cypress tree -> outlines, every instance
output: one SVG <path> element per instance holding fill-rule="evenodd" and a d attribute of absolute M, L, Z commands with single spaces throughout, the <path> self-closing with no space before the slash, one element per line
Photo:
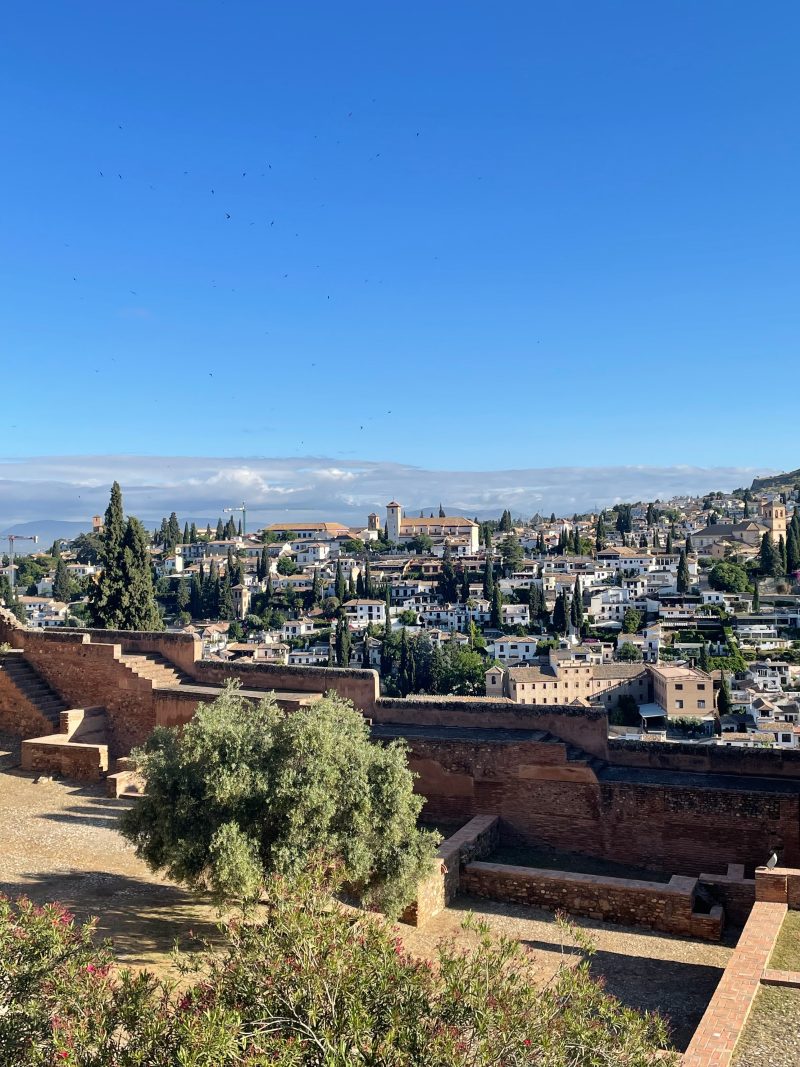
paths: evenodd
<path fill-rule="evenodd" d="M 364 595 L 364 586 L 363 577 L 360 571 L 357 577 L 356 582 L 355 592 L 357 597 L 362 598 Z"/>
<path fill-rule="evenodd" d="M 219 615 L 222 619 L 228 621 L 233 620 L 235 616 L 233 602 L 232 592 L 231 571 L 228 567 L 220 585 Z"/>
<path fill-rule="evenodd" d="M 311 599 L 312 605 L 316 607 L 321 602 L 322 596 L 322 587 L 319 569 L 315 568 L 313 577 L 311 595 Z"/>
<path fill-rule="evenodd" d="M 390 612 L 391 606 L 391 587 L 387 580 L 385 588 L 385 603 L 384 607 L 385 613 L 385 635 L 388 637 L 391 633 L 391 616 Z"/>
<path fill-rule="evenodd" d="M 556 598 L 552 619 L 553 630 L 557 633 L 562 634 L 566 633 L 568 626 L 568 615 L 566 601 L 566 595 L 563 589 Z"/>
<path fill-rule="evenodd" d="M 176 607 L 179 614 L 185 612 L 191 603 L 191 592 L 190 583 L 185 579 L 181 579 L 178 584 L 176 595 Z"/>
<path fill-rule="evenodd" d="M 598 517 L 595 534 L 595 546 L 597 552 L 602 551 L 605 547 L 607 534 L 602 512 Z"/>
<path fill-rule="evenodd" d="M 120 628 L 131 630 L 160 630 L 163 626 L 156 602 L 154 593 L 150 560 L 144 528 L 137 518 L 130 517 L 127 522 L 123 541 L 122 564 L 121 570 L 126 589 L 123 621 Z"/>
<path fill-rule="evenodd" d="M 196 544 L 198 540 L 198 533 L 196 525 L 193 521 L 190 526 L 189 537 L 189 544 Z"/>
<path fill-rule="evenodd" d="M 221 517 L 220 517 L 217 524 L 214 539 L 218 541 L 224 539 L 224 526 Z"/>
<path fill-rule="evenodd" d="M 709 666 L 708 646 L 706 641 L 704 638 L 701 648 L 699 664 L 701 670 L 708 672 Z"/>
<path fill-rule="evenodd" d="M 491 601 L 494 591 L 494 586 L 493 559 L 491 554 L 487 554 L 485 561 L 485 565 L 483 585 L 483 595 L 485 599 Z"/>
<path fill-rule="evenodd" d="M 206 528 L 205 537 L 206 541 L 212 541 L 212 531 L 209 523 Z"/>
<path fill-rule="evenodd" d="M 273 596 L 273 583 L 272 572 L 269 570 L 267 576 L 265 591 L 265 602 L 269 607 Z"/>
<path fill-rule="evenodd" d="M 692 543 L 691 535 L 687 534 L 685 545 L 685 551 L 687 556 L 694 554 L 693 541 Z"/>
<path fill-rule="evenodd" d="M 581 585 L 579 576 L 576 576 L 573 593 L 572 604 L 574 625 L 578 631 L 581 631 L 584 621 L 583 597 Z"/>
<path fill-rule="evenodd" d="M 338 620 L 336 634 L 336 658 L 338 667 L 349 667 L 350 659 L 351 637 L 344 609 L 340 607 L 338 615 Z"/>
<path fill-rule="evenodd" d="M 460 597 L 461 603 L 466 604 L 470 597 L 470 590 L 469 573 L 465 568 L 462 572 Z"/>
<path fill-rule="evenodd" d="M 261 582 L 265 579 L 269 570 L 269 557 L 266 544 L 262 546 L 262 548 L 257 565 L 256 576 L 258 581 Z"/>
<path fill-rule="evenodd" d="M 219 617 L 220 588 L 218 566 L 215 560 L 212 559 L 208 573 L 204 579 L 203 590 L 204 616 L 215 621 Z"/>
<path fill-rule="evenodd" d="M 777 560 L 780 567 L 780 573 L 785 574 L 787 566 L 787 550 L 783 535 L 780 535 L 778 543 L 777 554 Z"/>
<path fill-rule="evenodd" d="M 731 699 L 730 690 L 723 671 L 722 681 L 717 698 L 717 709 L 720 717 L 730 714 L 731 706 Z"/>
<path fill-rule="evenodd" d="M 762 537 L 759 553 L 759 569 L 761 574 L 765 576 L 774 576 L 778 573 L 779 563 L 778 555 L 769 533 L 765 531 Z"/>
<path fill-rule="evenodd" d="M 688 592 L 690 584 L 690 578 L 685 550 L 681 549 L 677 573 L 677 592 L 683 594 Z"/>
<path fill-rule="evenodd" d="M 439 510 L 439 518 L 442 518 L 446 517 L 446 513 L 440 501 Z"/>
<path fill-rule="evenodd" d="M 449 545 L 446 545 L 444 550 L 441 573 L 438 584 L 439 592 L 445 603 L 452 603 L 456 601 L 458 596 L 458 582 L 456 573 L 452 561 L 452 553 Z"/>
<path fill-rule="evenodd" d="M 760 610 L 760 595 L 758 578 L 754 576 L 753 585 L 753 592 L 752 611 L 757 614 Z"/>
<path fill-rule="evenodd" d="M 59 554 L 52 588 L 53 596 L 57 601 L 68 603 L 72 594 L 72 584 L 70 576 L 63 558 Z"/>
<path fill-rule="evenodd" d="M 502 597 L 499 585 L 494 584 L 491 605 L 490 626 L 495 629 L 502 629 Z"/>
<path fill-rule="evenodd" d="M 242 521 L 241 518 L 238 522 L 237 533 L 238 537 L 242 538 L 243 534 Z"/>
<path fill-rule="evenodd" d="M 366 597 L 372 599 L 375 595 L 375 590 L 373 581 L 369 556 L 368 555 L 365 562 L 364 585 L 364 593 Z"/>
<path fill-rule="evenodd" d="M 189 610 L 193 619 L 200 619 L 203 615 L 203 603 L 201 583 L 199 576 L 196 574 L 192 576 L 190 595 L 190 605 Z"/>
<path fill-rule="evenodd" d="M 190 544 L 190 533 L 188 521 L 186 521 L 184 527 L 182 541 L 183 544 Z"/>
<path fill-rule="evenodd" d="M 788 533 L 786 549 L 786 570 L 787 574 L 794 575 L 800 567 L 800 545 L 794 528 L 790 525 Z"/>
<path fill-rule="evenodd" d="M 346 595 L 346 585 L 340 561 L 337 561 L 335 575 L 335 597 L 339 600 L 340 604 L 344 603 Z"/>
<path fill-rule="evenodd" d="M 352 567 L 351 569 L 347 584 L 347 599 L 351 599 L 355 598 L 356 593 L 355 588 L 355 584 L 353 576 Z"/>
<path fill-rule="evenodd" d="M 671 530 L 667 532 L 666 547 L 666 554 L 673 554 L 673 543 L 672 534 Z"/>
<path fill-rule="evenodd" d="M 112 629 L 123 629 L 125 621 L 126 589 L 123 568 L 123 543 L 125 531 L 121 490 L 116 480 L 112 486 L 109 504 L 105 512 L 103 528 L 100 538 L 100 558 L 102 570 L 98 580 L 90 590 L 89 607 L 93 624 L 98 627 Z"/>

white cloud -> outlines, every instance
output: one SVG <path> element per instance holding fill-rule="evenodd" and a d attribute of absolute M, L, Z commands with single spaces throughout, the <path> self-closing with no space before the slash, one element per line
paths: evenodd
<path fill-rule="evenodd" d="M 398 463 L 307 457 L 300 458 L 101 456 L 0 459 L 0 530 L 18 522 L 40 519 L 88 520 L 106 507 L 111 482 L 116 479 L 122 484 L 126 509 L 151 524 L 175 509 L 182 518 L 215 520 L 224 508 L 245 500 L 252 523 L 288 518 L 330 518 L 354 523 L 363 521 L 368 511 L 382 511 L 387 501 L 396 496 L 410 512 L 434 509 L 442 502 L 451 513 L 485 516 L 498 514 L 505 506 L 525 517 L 537 511 L 571 514 L 622 501 L 660 498 L 747 485 L 764 469 L 724 467 L 564 467 L 482 471 L 436 471 Z"/>

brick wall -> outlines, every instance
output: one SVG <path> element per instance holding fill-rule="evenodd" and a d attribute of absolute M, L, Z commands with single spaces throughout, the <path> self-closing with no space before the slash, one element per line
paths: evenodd
<path fill-rule="evenodd" d="M 590 768 L 570 763 L 544 762 L 547 748 L 553 761 L 563 752 L 561 746 L 530 743 L 491 743 L 411 738 L 410 766 L 419 775 L 416 790 L 426 798 L 426 818 L 452 821 L 490 813 L 500 815 L 502 839 L 507 843 L 545 844 L 652 869 L 695 876 L 702 871 L 725 873 L 729 862 L 754 866 L 764 861 L 766 851 L 774 844 L 783 843 L 787 863 L 794 863 L 800 851 L 800 800 L 795 792 L 779 794 L 753 790 L 698 789 L 693 783 L 681 788 L 680 775 L 671 787 L 637 783 L 634 771 L 629 782 L 598 782 Z"/>
<path fill-rule="evenodd" d="M 243 687 L 253 689 L 280 690 L 323 693 L 333 689 L 343 697 L 351 700 L 355 706 L 371 717 L 379 692 L 377 672 L 373 670 L 315 667 L 299 667 L 257 663 L 222 664 L 204 660 L 196 662 L 192 674 L 199 684 L 221 684 L 231 677 L 240 678 Z"/>
<path fill-rule="evenodd" d="M 440 697 L 412 698 L 382 698 L 377 701 L 371 716 L 375 722 L 474 728 L 483 727 L 535 730 L 546 731 L 597 756 L 605 757 L 607 748 L 607 716 L 604 710 L 573 706 L 549 707 L 522 705 L 506 699 L 493 699 Z"/>
<path fill-rule="evenodd" d="M 611 763 L 618 766 L 664 769 L 702 773 L 732 773 L 739 775 L 800 778 L 800 751 L 780 749 L 749 748 L 671 743 L 624 741 L 611 739 L 608 744 L 608 757 Z"/>
<path fill-rule="evenodd" d="M 120 645 L 90 643 L 87 633 L 60 631 L 51 632 L 21 631 L 16 647 L 23 647 L 25 658 L 51 687 L 72 707 L 103 706 L 107 709 L 110 757 L 127 754 L 131 748 L 143 742 L 157 725 L 152 682 L 137 676 L 119 661 Z"/>
<path fill-rule="evenodd" d="M 668 884 L 616 878 L 603 878 L 590 875 L 481 862 L 466 865 L 461 878 L 461 890 L 478 896 L 578 915 L 584 915 L 599 920 L 649 928 L 679 935 L 718 940 L 721 936 L 723 916 L 721 907 L 715 906 L 709 915 L 698 914 L 693 909 L 697 879 L 674 876 Z"/>

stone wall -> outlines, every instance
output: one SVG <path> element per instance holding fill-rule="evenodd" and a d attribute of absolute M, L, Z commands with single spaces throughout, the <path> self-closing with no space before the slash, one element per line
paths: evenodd
<path fill-rule="evenodd" d="M 244 688 L 255 689 L 323 693 L 333 689 L 341 696 L 352 701 L 355 706 L 371 718 L 379 690 L 377 671 L 339 668 L 285 666 L 260 663 L 245 663 L 225 664 L 202 660 L 195 664 L 192 674 L 199 684 L 219 685 L 232 677 L 238 678 Z"/>
<path fill-rule="evenodd" d="M 752 789 L 709 788 L 712 782 L 684 779 L 677 774 L 669 785 L 651 784 L 631 770 L 626 781 L 600 782 L 590 767 L 560 761 L 564 749 L 557 744 L 495 743 L 410 737 L 410 766 L 418 775 L 416 790 L 426 798 L 425 818 L 449 822 L 489 813 L 500 816 L 502 840 L 509 844 L 542 844 L 660 871 L 697 876 L 702 871 L 725 873 L 730 862 L 756 866 L 773 844 L 783 844 L 787 863 L 800 861 L 800 799 L 797 792 L 769 792 L 766 785 L 753 782 Z"/>
<path fill-rule="evenodd" d="M 710 892 L 714 899 L 722 905 L 728 922 L 743 926 L 746 922 L 756 898 L 754 878 L 746 878 L 744 874 L 744 866 L 740 864 L 729 864 L 725 874 L 700 873 L 700 881 Z"/>
<path fill-rule="evenodd" d="M 24 630 L 24 641 L 16 647 L 23 647 L 25 658 L 51 687 L 72 707 L 103 706 L 107 709 L 107 720 L 111 757 L 124 755 L 149 736 L 157 723 L 152 681 L 136 675 L 119 661 L 120 646 L 112 644 L 92 644 L 87 633 L 58 631 L 48 633 Z"/>
<path fill-rule="evenodd" d="M 464 864 L 475 858 L 491 854 L 498 842 L 498 818 L 491 816 L 484 816 L 473 819 L 440 845 L 436 857 L 432 863 L 429 875 L 421 880 L 418 887 L 416 900 L 401 917 L 403 921 L 416 926 L 423 926 L 434 916 L 444 909 L 459 891 L 461 872 Z"/>
<path fill-rule="evenodd" d="M 697 879 L 674 875 L 668 884 L 616 878 L 603 878 L 591 875 L 481 862 L 466 865 L 462 874 L 461 887 L 464 892 L 492 899 L 586 916 L 603 921 L 650 928 L 674 934 L 714 940 L 720 940 L 723 922 L 722 908 L 716 905 L 709 914 L 699 914 L 693 910 Z"/>
<path fill-rule="evenodd" d="M 608 745 L 608 759 L 614 765 L 634 768 L 673 770 L 685 772 L 747 775 L 767 777 L 785 777 L 800 778 L 800 751 L 782 749 L 748 748 L 681 743 L 640 742 L 611 739 Z"/>
<path fill-rule="evenodd" d="M 79 742 L 59 743 L 47 738 L 34 739 L 23 742 L 21 753 L 21 766 L 23 770 L 33 772 L 57 773 L 66 778 L 82 781 L 96 781 L 105 776 L 109 766 L 108 748 L 104 745 L 84 744 Z"/>
<path fill-rule="evenodd" d="M 607 715 L 605 710 L 565 705 L 549 707 L 522 705 L 504 698 L 411 697 L 407 698 L 380 698 L 374 708 L 371 716 L 376 723 L 402 723 L 408 725 L 439 726 L 474 728 L 505 728 L 519 730 L 543 730 L 596 756 L 605 757 L 607 749 Z"/>

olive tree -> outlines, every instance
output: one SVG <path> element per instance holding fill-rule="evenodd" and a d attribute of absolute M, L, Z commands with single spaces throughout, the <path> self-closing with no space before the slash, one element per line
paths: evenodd
<path fill-rule="evenodd" d="M 212 703 L 201 707 L 185 728 L 158 728 L 134 758 L 147 783 L 147 794 L 121 816 L 121 829 L 150 867 L 192 887 L 210 889 L 218 900 L 255 900 L 270 874 L 297 875 L 312 860 L 321 856 L 339 862 L 350 891 L 365 904 L 395 915 L 414 897 L 417 881 L 429 868 L 439 837 L 416 826 L 423 799 L 413 793 L 413 776 L 406 763 L 406 745 L 398 740 L 384 746 L 371 743 L 367 723 L 351 704 L 331 693 L 310 707 L 285 715 L 271 695 L 254 705 L 232 684 Z"/>

